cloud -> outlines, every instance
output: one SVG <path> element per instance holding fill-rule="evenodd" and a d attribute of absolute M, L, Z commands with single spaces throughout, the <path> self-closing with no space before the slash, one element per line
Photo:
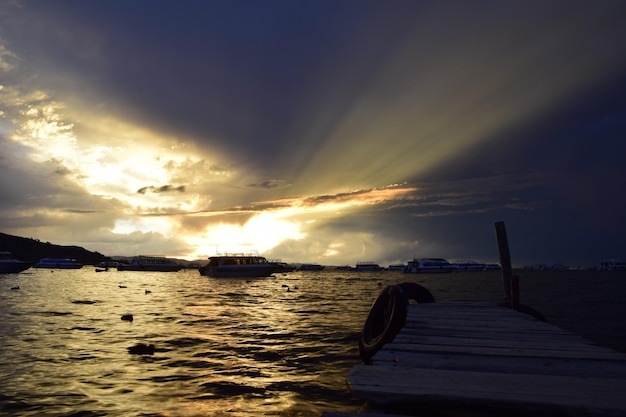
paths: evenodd
<path fill-rule="evenodd" d="M 179 186 L 165 185 L 157 187 L 153 186 L 149 186 L 143 187 L 137 190 L 137 194 L 146 194 L 146 192 L 159 193 L 166 193 L 177 192 L 181 193 L 185 192 L 185 186 L 183 185 Z"/>

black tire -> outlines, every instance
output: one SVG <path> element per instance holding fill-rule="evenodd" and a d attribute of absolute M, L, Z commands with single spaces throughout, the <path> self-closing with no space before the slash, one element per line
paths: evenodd
<path fill-rule="evenodd" d="M 365 322 L 359 341 L 359 352 L 362 359 L 366 363 L 381 349 L 383 345 L 392 341 L 405 323 L 407 301 L 400 286 L 387 286 L 379 295 L 371 306 L 369 314 Z"/>
<path fill-rule="evenodd" d="M 407 300 L 413 300 L 417 303 L 426 303 L 435 302 L 434 296 L 424 287 L 418 284 L 414 283 L 402 283 L 397 285 L 402 289 L 404 295 Z"/>

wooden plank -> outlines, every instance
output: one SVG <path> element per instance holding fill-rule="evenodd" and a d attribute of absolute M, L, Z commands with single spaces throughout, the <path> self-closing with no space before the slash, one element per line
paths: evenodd
<path fill-rule="evenodd" d="M 445 345 L 419 344 L 402 344 L 393 342 L 385 345 L 384 349 L 425 352 L 432 353 L 444 353 L 451 354 L 458 353 L 483 355 L 516 356 L 520 356 L 525 357 L 529 356 L 543 358 L 557 358 L 561 357 L 566 358 L 605 359 L 623 359 L 624 355 L 617 352 L 609 351 L 605 352 L 591 351 L 587 352 L 581 351 L 563 351 L 556 349 L 528 349 L 513 347 L 496 347 L 474 346 L 470 348 L 460 345 L 455 344 Z"/>
<path fill-rule="evenodd" d="M 521 339 L 531 341 L 536 340 L 541 343 L 544 343 L 551 340 L 566 341 L 570 343 L 585 344 L 595 346 L 592 342 L 585 339 L 577 335 L 569 333 L 558 333 L 546 331 L 538 332 L 534 332 L 527 330 L 521 330 L 509 327 L 510 328 L 495 329 L 487 327 L 477 328 L 466 327 L 461 325 L 460 327 L 452 327 L 444 328 L 407 326 L 398 334 L 407 337 L 411 336 L 415 337 L 426 336 L 442 336 L 480 338 L 491 338 L 520 340 Z"/>
<path fill-rule="evenodd" d="M 371 360 L 371 366 L 437 369 L 483 372 L 518 373 L 549 375 L 582 376 L 622 379 L 626 376 L 626 361 L 617 360 L 567 358 L 559 358 L 514 357 L 506 357 L 487 355 L 426 353 L 385 349 L 378 352 Z"/>
<path fill-rule="evenodd" d="M 573 344 L 567 341 L 563 342 L 557 339 L 552 339 L 544 344 L 538 343 L 534 340 L 529 341 L 525 340 L 467 337 L 424 336 L 412 335 L 404 335 L 401 333 L 394 338 L 394 343 L 400 344 L 439 345 L 462 345 L 471 348 L 476 346 L 481 347 L 495 347 L 512 348 L 549 350 L 570 351 L 595 352 L 603 351 L 605 349 L 589 344 Z"/>
<path fill-rule="evenodd" d="M 590 411 L 608 411 L 618 413 L 626 413 L 626 384 L 616 383 L 616 379 L 546 375 L 508 374 L 489 372 L 472 372 L 390 367 L 360 365 L 353 368 L 348 377 L 350 387 L 353 395 L 379 405 L 401 402 L 438 401 L 447 403 L 456 401 L 486 404 L 493 403 L 503 404 L 512 403 L 517 407 L 543 405 Z"/>

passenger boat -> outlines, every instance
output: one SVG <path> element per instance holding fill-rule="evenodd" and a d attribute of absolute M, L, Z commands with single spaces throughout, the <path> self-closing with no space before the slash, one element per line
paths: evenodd
<path fill-rule="evenodd" d="M 0 251 L 0 273 L 18 273 L 23 271 L 29 268 L 36 263 L 33 261 L 22 261 L 14 258 L 11 252 L 5 251 Z"/>
<path fill-rule="evenodd" d="M 183 267 L 172 260 L 161 256 L 138 256 L 133 258 L 129 264 L 118 263 L 117 268 L 118 271 L 139 271 L 162 272 L 175 272 L 181 270 Z"/>
<path fill-rule="evenodd" d="M 608 271 L 625 270 L 626 268 L 626 264 L 623 260 L 619 259 L 606 259 L 602 261 L 601 261 L 599 269 L 604 271 Z"/>
<path fill-rule="evenodd" d="M 275 272 L 281 271 L 284 267 L 275 262 L 269 262 L 264 256 L 253 255 L 234 254 L 230 255 L 211 256 L 207 265 L 198 268 L 201 275 L 212 277 L 226 277 L 230 278 L 249 277 L 266 277 L 271 275 Z"/>
<path fill-rule="evenodd" d="M 482 271 L 486 269 L 485 264 L 483 264 L 473 260 L 455 260 L 452 262 L 454 266 L 456 271 Z"/>
<path fill-rule="evenodd" d="M 83 264 L 78 262 L 74 259 L 62 258 L 43 258 L 33 266 L 34 268 L 47 269 L 79 269 L 83 267 Z"/>
<path fill-rule="evenodd" d="M 375 272 L 383 270 L 384 268 L 373 262 L 367 261 L 365 262 L 357 262 L 356 266 L 353 271 L 362 272 Z"/>
<path fill-rule="evenodd" d="M 408 261 L 404 273 L 449 273 L 455 270 L 455 266 L 445 259 L 441 258 L 421 258 L 417 259 L 415 257 L 412 261 Z"/>

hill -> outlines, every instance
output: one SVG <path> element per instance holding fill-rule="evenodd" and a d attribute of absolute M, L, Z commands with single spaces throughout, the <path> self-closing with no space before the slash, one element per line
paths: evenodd
<path fill-rule="evenodd" d="M 88 265 L 94 265 L 109 258 L 97 252 L 91 252 L 81 247 L 75 246 L 64 246 L 53 244 L 49 242 L 41 242 L 34 239 L 21 237 L 0 233 L 0 250 L 9 251 L 18 259 L 23 260 L 38 260 L 42 258 L 66 258 L 75 259 L 79 262 Z"/>

